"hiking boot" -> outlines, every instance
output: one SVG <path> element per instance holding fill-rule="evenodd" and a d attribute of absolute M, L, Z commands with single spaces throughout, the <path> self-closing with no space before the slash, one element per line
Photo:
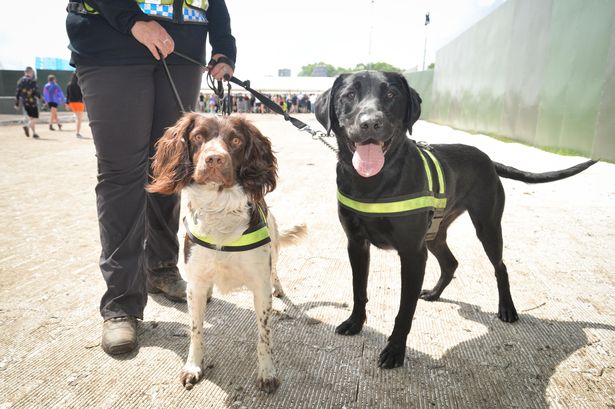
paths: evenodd
<path fill-rule="evenodd" d="M 165 274 L 154 276 L 150 273 L 147 278 L 147 293 L 154 294 L 160 293 L 168 299 L 174 302 L 186 302 L 186 291 L 187 283 L 180 277 L 178 273 L 172 274 Z"/>
<path fill-rule="evenodd" d="M 54 131 L 55 131 L 55 129 L 52 124 L 49 124 L 49 130 Z"/>
<path fill-rule="evenodd" d="M 129 316 L 122 317 L 112 318 L 104 321 L 101 344 L 102 349 L 109 355 L 116 355 L 130 352 L 137 347 L 137 322 L 135 317 Z"/>
<path fill-rule="evenodd" d="M 29 131 L 29 127 L 27 126 L 23 126 L 24 134 L 25 132 L 26 137 L 29 137 L 30 135 Z"/>

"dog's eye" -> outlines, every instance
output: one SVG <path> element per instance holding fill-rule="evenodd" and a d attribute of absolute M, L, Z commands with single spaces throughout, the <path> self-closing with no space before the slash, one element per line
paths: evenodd
<path fill-rule="evenodd" d="M 234 137 L 231 141 L 234 146 L 240 146 L 242 144 L 242 140 L 240 138 L 236 137 Z"/>
<path fill-rule="evenodd" d="M 345 97 L 348 99 L 354 99 L 355 97 L 355 92 L 351 91 L 345 94 Z"/>
<path fill-rule="evenodd" d="M 197 142 L 202 142 L 203 140 L 203 136 L 200 134 L 195 134 L 193 137 L 194 141 Z"/>
<path fill-rule="evenodd" d="M 395 93 L 393 91 L 389 90 L 389 92 L 388 90 L 385 96 L 387 99 L 391 99 L 395 97 Z"/>

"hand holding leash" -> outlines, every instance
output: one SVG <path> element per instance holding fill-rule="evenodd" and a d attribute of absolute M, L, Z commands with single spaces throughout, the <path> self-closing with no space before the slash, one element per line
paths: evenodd
<path fill-rule="evenodd" d="M 229 58 L 222 54 L 214 54 L 209 62 L 207 67 L 211 76 L 218 81 L 229 81 L 233 77 L 234 71 L 234 64 Z"/>
<path fill-rule="evenodd" d="M 131 29 L 131 33 L 135 39 L 146 47 L 157 61 L 165 58 L 174 51 L 174 42 L 168 33 L 160 24 L 155 21 L 137 21 Z"/>

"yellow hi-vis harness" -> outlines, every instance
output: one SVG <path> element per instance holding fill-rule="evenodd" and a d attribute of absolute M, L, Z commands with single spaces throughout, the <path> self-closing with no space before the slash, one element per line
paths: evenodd
<path fill-rule="evenodd" d="M 427 145 L 416 146 L 423 163 L 427 180 L 428 190 L 401 196 L 366 201 L 351 197 L 345 194 L 338 188 L 337 195 L 338 202 L 341 206 L 364 216 L 373 217 L 394 217 L 403 216 L 422 211 L 434 211 L 430 227 L 426 234 L 426 240 L 433 240 L 437 234 L 447 201 L 445 194 L 445 183 L 443 170 L 438 160 L 432 153 Z M 434 191 L 434 180 L 429 162 L 430 160 L 436 172 L 438 190 Z"/>
<path fill-rule="evenodd" d="M 193 223 L 190 217 L 184 217 L 183 221 L 189 238 L 193 243 L 215 250 L 226 252 L 235 252 L 244 251 L 256 248 L 271 242 L 264 212 L 260 206 L 256 206 L 259 214 L 259 220 L 256 225 L 248 228 L 239 239 L 222 245 L 216 244 L 212 238 L 201 234 L 197 232 Z"/>

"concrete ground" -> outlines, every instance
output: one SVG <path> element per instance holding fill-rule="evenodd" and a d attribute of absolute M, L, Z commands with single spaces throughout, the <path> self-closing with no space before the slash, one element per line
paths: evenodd
<path fill-rule="evenodd" d="M 224 295 L 216 291 L 206 316 L 206 377 L 189 392 L 179 384 L 178 375 L 187 355 L 189 327 L 185 304 L 174 304 L 159 296 L 151 296 L 139 329 L 139 351 L 119 358 L 108 357 L 99 346 L 101 323 L 97 305 L 105 285 L 97 267 L 99 244 L 95 202 L 96 166 L 92 139 L 76 139 L 71 124 L 62 133 L 40 128 L 41 140 L 26 138 L 18 125 L 0 127 L 0 207 L 3 217 L 0 232 L 0 409 L 17 408 L 415 408 L 615 408 L 615 227 L 615 164 L 600 163 L 571 179 L 535 186 L 506 180 L 507 204 L 503 221 L 505 251 L 512 292 L 521 319 L 512 325 L 497 320 L 497 294 L 494 272 L 465 214 L 449 229 L 449 244 L 460 263 L 455 278 L 439 302 L 419 302 L 408 344 L 405 366 L 392 370 L 377 369 L 377 358 L 392 328 L 399 301 L 399 261 L 394 253 L 373 249 L 369 287 L 368 320 L 362 333 L 353 337 L 335 335 L 334 328 L 349 315 L 352 305 L 351 275 L 343 233 L 336 216 L 334 153 L 273 114 L 250 117 L 273 140 L 279 162 L 279 187 L 267 198 L 282 227 L 306 222 L 310 232 L 303 244 L 282 250 L 278 271 L 288 297 L 274 300 L 275 318 L 272 323 L 275 361 L 282 385 L 271 397 L 256 390 L 256 328 L 250 293 L 240 292 Z M 531 171 L 553 170 L 575 164 L 583 158 L 557 156 L 517 144 L 509 144 L 420 121 L 415 127 L 414 138 L 431 142 L 476 144 L 496 160 Z M 434 285 L 440 272 L 434 257 L 429 258 L 424 286 Z M 300 116 L 320 129 L 310 114 Z"/>

